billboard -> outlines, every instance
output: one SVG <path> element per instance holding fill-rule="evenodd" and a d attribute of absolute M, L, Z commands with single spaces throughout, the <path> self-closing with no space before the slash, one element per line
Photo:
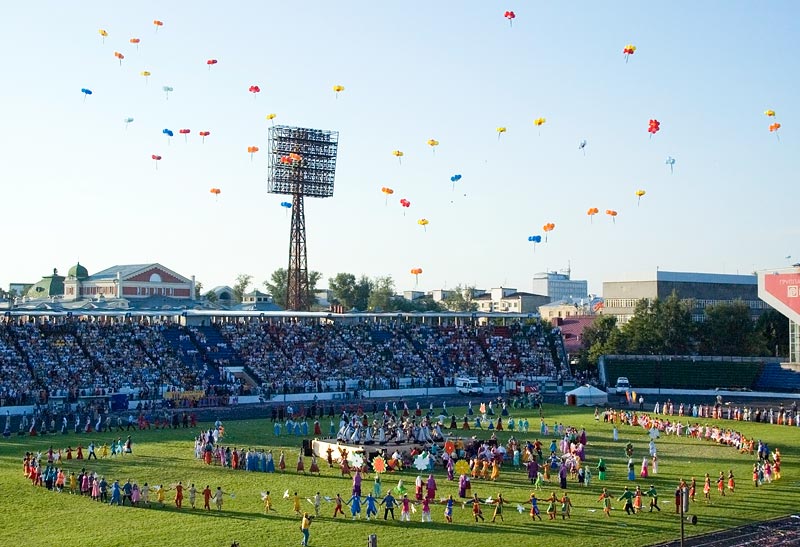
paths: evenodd
<path fill-rule="evenodd" d="M 780 270 L 758 272 L 758 297 L 764 301 L 795 323 L 800 323 L 800 267 Z"/>

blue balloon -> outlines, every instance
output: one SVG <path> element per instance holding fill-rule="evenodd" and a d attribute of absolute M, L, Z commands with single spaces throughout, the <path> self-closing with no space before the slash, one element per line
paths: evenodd
<path fill-rule="evenodd" d="M 451 182 L 455 182 L 459 181 L 462 177 L 462 175 L 460 174 L 456 174 L 450 178 Z"/>
<path fill-rule="evenodd" d="M 292 207 L 292 204 L 288 202 L 281 202 L 280 206 L 288 209 Z"/>
<path fill-rule="evenodd" d="M 86 88 L 82 88 L 81 91 L 83 93 L 86 95 L 91 95 L 92 93 L 92 91 L 91 90 Z"/>
<path fill-rule="evenodd" d="M 162 133 L 170 137 L 174 136 L 174 132 L 168 129 L 163 129 Z"/>
<path fill-rule="evenodd" d="M 542 237 L 539 235 L 535 235 L 537 236 L 529 236 L 528 239 L 529 242 L 538 243 L 539 243 L 542 241 Z"/>

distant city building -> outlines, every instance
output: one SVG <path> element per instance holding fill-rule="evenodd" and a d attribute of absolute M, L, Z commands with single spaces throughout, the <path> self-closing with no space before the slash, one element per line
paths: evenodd
<path fill-rule="evenodd" d="M 273 297 L 269 294 L 257 290 L 244 294 L 242 298 L 242 303 L 234 307 L 234 309 L 244 311 L 281 311 L 284 309 L 274 303 Z"/>
<path fill-rule="evenodd" d="M 574 280 L 570 278 L 570 269 L 562 272 L 541 272 L 534 275 L 532 288 L 533 293 L 549 297 L 551 302 L 557 302 L 561 301 L 572 302 L 588 299 L 588 282 L 585 280 Z"/>
<path fill-rule="evenodd" d="M 237 304 L 234 291 L 231 287 L 227 286 L 217 286 L 213 288 L 207 293 L 212 293 L 216 296 L 217 302 L 221 305 L 228 306 L 232 306 Z"/>
<path fill-rule="evenodd" d="M 157 263 L 150 264 L 116 265 L 91 275 L 84 266 L 78 264 L 69 270 L 68 276 L 63 282 L 63 298 L 72 300 L 102 296 L 108 298 L 142 299 L 152 296 L 159 296 L 171 298 L 194 299 L 195 280 L 185 277 Z"/>
<path fill-rule="evenodd" d="M 427 295 L 424 291 L 411 290 L 407 290 L 402 292 L 402 298 L 408 301 L 414 301 Z"/>
<path fill-rule="evenodd" d="M 562 301 L 546 304 L 539 307 L 538 311 L 542 319 L 549 320 L 556 318 L 563 318 L 574 317 L 580 315 L 585 315 L 584 309 L 579 304 L 566 303 Z"/>
<path fill-rule="evenodd" d="M 61 298 L 64 294 L 64 285 L 65 277 L 58 274 L 58 270 L 54 267 L 52 275 L 44 276 L 41 280 L 34 284 L 25 292 L 25 296 L 32 299 Z"/>
<path fill-rule="evenodd" d="M 633 315 L 637 302 L 643 299 L 651 301 L 657 298 L 663 300 L 669 297 L 674 291 L 681 300 L 693 300 L 695 306 L 692 312 L 692 320 L 700 322 L 705 320 L 705 308 L 717 304 L 741 301 L 749 307 L 752 319 L 756 319 L 770 307 L 758 297 L 757 277 L 753 275 L 744 275 L 680 272 L 656 271 L 655 279 L 634 281 L 616 281 L 603 283 L 604 310 L 602 314 L 617 316 L 618 324 L 625 324 Z"/>
<path fill-rule="evenodd" d="M 32 287 L 33 283 L 16 283 L 13 282 L 9 284 L 8 293 L 14 296 L 24 296 L 31 287 Z"/>
<path fill-rule="evenodd" d="M 550 299 L 546 296 L 524 292 L 519 292 L 513 288 L 501 288 L 493 288 L 485 294 L 475 297 L 474 301 L 478 306 L 477 311 L 484 312 L 525 313 L 538 313 L 538 308 L 543 305 L 549 303 Z"/>

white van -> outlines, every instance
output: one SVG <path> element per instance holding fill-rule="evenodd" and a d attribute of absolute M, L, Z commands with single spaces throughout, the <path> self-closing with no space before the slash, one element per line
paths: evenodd
<path fill-rule="evenodd" d="M 484 390 L 476 378 L 458 377 L 455 381 L 455 385 L 459 394 L 468 395 L 474 395 L 483 394 Z"/>

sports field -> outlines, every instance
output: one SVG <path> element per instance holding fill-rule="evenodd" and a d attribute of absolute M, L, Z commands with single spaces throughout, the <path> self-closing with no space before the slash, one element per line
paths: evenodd
<path fill-rule="evenodd" d="M 544 521 L 531 522 L 528 501 L 532 488 L 524 468 L 517 470 L 507 462 L 496 482 L 474 480 L 472 491 L 484 499 L 501 493 L 509 502 L 504 511 L 505 522 L 489 523 L 492 507 L 483 505 L 487 522 L 475 524 L 470 507 L 457 503 L 452 524 L 444 522 L 442 504 L 432 507 L 433 523 L 421 523 L 419 509 L 409 522 L 383 521 L 350 520 L 349 507 L 345 506 L 346 517 L 331 518 L 334 506 L 323 502 L 322 516 L 311 524 L 311 546 L 364 546 L 369 534 L 376 534 L 380 545 L 530 544 L 532 537 L 537 545 L 632 546 L 653 544 L 677 538 L 681 527 L 675 511 L 674 490 L 680 478 L 698 477 L 697 501 L 691 504 L 690 513 L 698 518 L 697 526 L 687 525 L 687 534 L 698 534 L 790 514 L 800 506 L 800 480 L 797 475 L 798 458 L 794 448 L 800 445 L 800 428 L 720 420 L 721 427 L 731 427 L 782 451 L 782 479 L 754 488 L 751 478 L 754 456 L 740 454 L 736 449 L 703 440 L 662 436 L 656 441 L 660 471 L 646 480 L 638 478 L 642 457 L 648 453 L 649 436 L 642 427 L 620 426 L 619 442 L 612 442 L 612 426 L 594 419 L 593 410 L 545 405 L 546 423 L 587 428 L 586 464 L 594 471 L 591 484 L 587 489 L 570 480 L 567 489 L 574 506 L 571 519 L 548 521 L 545 502 L 539 502 Z M 113 481 L 171 485 L 179 482 L 228 491 L 222 511 L 191 510 L 186 499 L 180 511 L 173 506 L 174 490 L 168 493 L 165 507 L 138 508 L 109 506 L 84 497 L 33 486 L 23 475 L 22 459 L 26 451 L 44 452 L 49 448 L 108 443 L 127 432 L 86 435 L 13 436 L 0 441 L 0 529 L 5 545 L 50 546 L 55 545 L 150 546 L 229 546 L 235 539 L 243 546 L 300 544 L 299 521 L 283 491 L 299 492 L 305 510 L 314 511 L 308 501 L 318 490 L 324 496 L 350 498 L 351 481 L 321 461 L 322 477 L 298 474 L 294 471 L 302 438 L 291 436 L 274 437 L 269 419 L 226 422 L 223 445 L 271 448 L 276 456 L 285 449 L 287 470 L 284 474 L 254 473 L 208 466 L 195 458 L 193 439 L 198 429 L 154 430 L 133 433 L 133 454 L 89 461 L 63 461 L 65 471 L 93 470 Z M 652 483 L 658 489 L 661 512 L 648 512 L 648 498 L 644 497 L 644 513 L 627 516 L 617 498 L 626 486 L 639 485 L 646 491 Z M 737 481 L 735 494 L 719 497 L 714 479 L 710 505 L 703 502 L 702 479 L 707 472 L 713 478 L 732 469 Z M 539 411 L 527 410 L 511 413 L 514 418 L 528 417 L 532 430 L 527 434 L 504 431 L 496 434 L 503 444 L 512 434 L 522 441 L 539 438 Z M 401 479 L 413 494 L 416 469 L 383 475 L 384 493 Z M 437 498 L 457 493 L 457 482 L 447 482 L 445 470 L 436 468 Z M 633 441 L 637 480 L 627 481 L 625 444 Z M 615 498 L 610 519 L 604 515 L 598 496 L 604 486 Z M 537 495 L 541 499 L 561 492 L 555 474 Z M 261 492 L 270 490 L 277 512 L 264 516 Z M 599 457 L 603 457 L 609 467 L 608 480 L 599 482 L 595 468 Z M 489 437 L 489 430 L 453 431 L 452 435 Z M 364 495 L 372 489 L 371 473 L 363 482 Z M 518 503 L 526 508 L 522 514 L 517 510 Z M 463 409 L 455 409 L 456 416 L 463 416 Z M 546 452 L 551 437 L 543 444 Z"/>

